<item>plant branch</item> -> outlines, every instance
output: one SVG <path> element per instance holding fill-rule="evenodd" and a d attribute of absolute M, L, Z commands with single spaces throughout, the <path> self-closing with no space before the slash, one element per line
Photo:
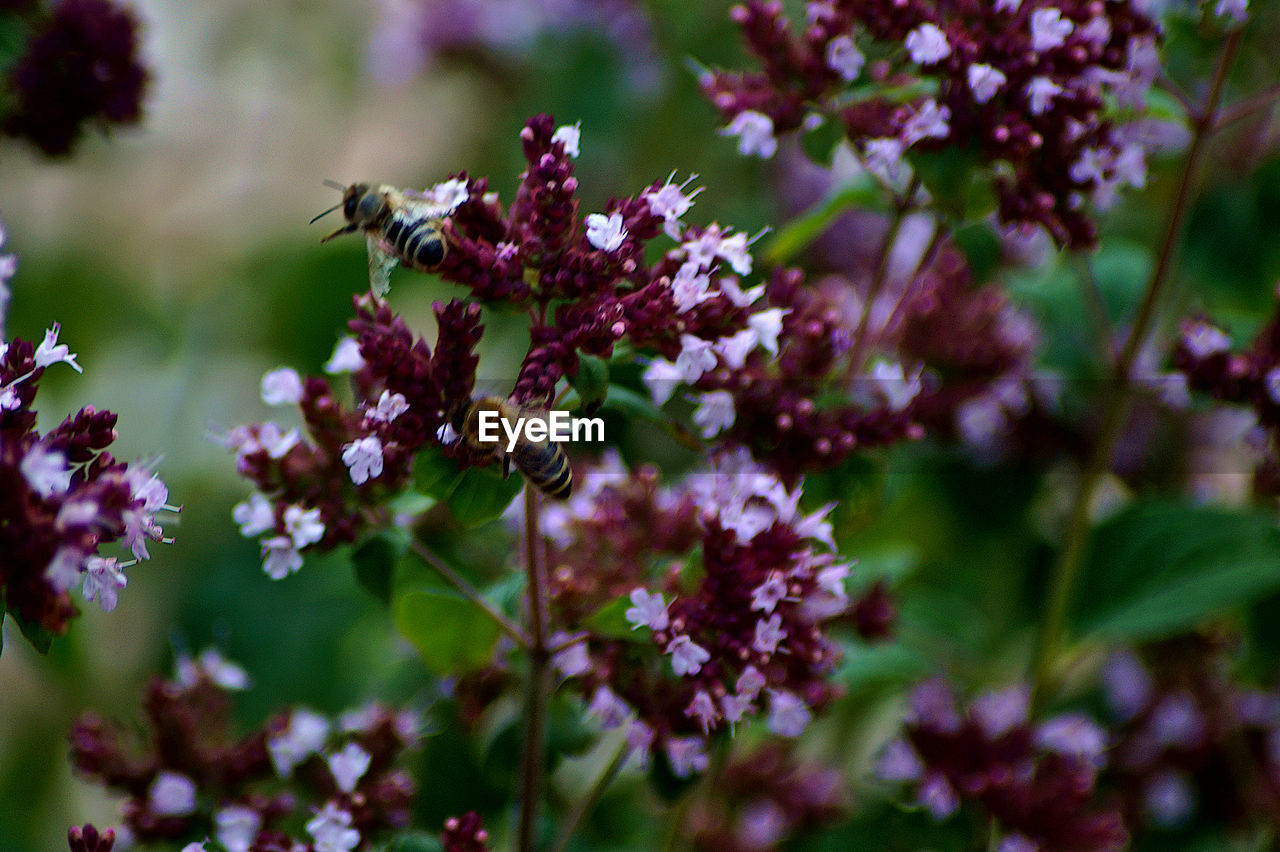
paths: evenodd
<path fill-rule="evenodd" d="M 480 593 L 438 555 L 418 539 L 412 539 L 411 546 L 416 555 L 495 623 L 500 629 L 522 647 L 529 647 L 530 641 L 523 631 L 500 611 L 482 597 Z"/>
<path fill-rule="evenodd" d="M 1218 116 L 1212 128 L 1215 132 L 1224 128 L 1235 122 L 1245 118 L 1260 110 L 1273 107 L 1280 98 L 1280 84 L 1276 84 L 1257 94 L 1223 109 Z"/>
<path fill-rule="evenodd" d="M 1097 439 L 1075 496 L 1063 544 L 1053 568 L 1045 614 L 1041 622 L 1032 661 L 1031 682 L 1033 702 L 1040 703 L 1050 677 L 1083 561 L 1090 528 L 1090 509 L 1096 487 L 1110 466 L 1112 456 L 1122 434 L 1132 400 L 1132 369 L 1154 321 L 1156 311 L 1169 284 L 1171 263 L 1190 204 L 1195 177 L 1213 128 L 1218 107 L 1228 74 L 1238 49 L 1242 31 L 1236 30 L 1227 36 L 1215 70 L 1211 89 L 1202 111 L 1192 116 L 1193 135 L 1158 251 L 1157 260 L 1141 304 L 1116 363 L 1116 390 L 1106 400 Z"/>
<path fill-rule="evenodd" d="M 542 791 L 545 756 L 546 707 L 550 691 L 550 652 L 547 645 L 546 583 L 543 560 L 539 558 L 539 512 L 538 493 L 531 483 L 526 482 L 524 491 L 527 591 L 530 627 L 529 660 L 529 674 L 524 714 L 524 745 L 522 758 L 519 819 L 517 849 L 521 852 L 533 852 Z"/>
<path fill-rule="evenodd" d="M 950 229 L 939 219 L 935 219 L 933 233 L 921 258 L 894 306 L 887 316 L 885 323 L 885 327 L 891 328 L 911 295 L 916 281 L 928 271 L 935 261 L 940 251 L 942 245 L 950 235 Z"/>
<path fill-rule="evenodd" d="M 892 212 L 888 227 L 878 253 L 877 264 L 867 291 L 858 324 L 854 332 L 850 358 L 850 376 L 856 376 L 861 371 L 870 339 L 870 316 L 875 303 L 879 298 L 887 282 L 890 257 L 906 214 L 911 208 L 920 186 L 919 176 L 913 176 L 904 194 L 897 201 Z"/>

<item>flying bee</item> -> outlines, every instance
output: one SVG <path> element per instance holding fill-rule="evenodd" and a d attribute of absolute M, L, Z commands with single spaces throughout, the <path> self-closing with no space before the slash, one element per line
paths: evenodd
<path fill-rule="evenodd" d="M 324 237 L 322 243 L 345 234 L 361 231 L 365 232 L 369 261 L 370 286 L 375 296 L 382 297 L 388 291 L 390 274 L 397 264 L 421 271 L 431 271 L 440 265 L 447 253 L 447 241 L 443 232 L 444 219 L 456 205 L 443 204 L 421 193 L 385 185 L 358 183 L 346 187 L 327 179 L 324 185 L 343 191 L 342 201 L 311 219 L 312 223 L 340 207 L 347 224 Z"/>
<path fill-rule="evenodd" d="M 534 487 L 553 498 L 563 500 L 571 495 L 573 482 L 572 471 L 566 456 L 558 443 L 550 440 L 533 441 L 528 438 L 523 427 L 522 419 L 535 418 L 546 420 L 546 412 L 537 408 L 520 406 L 500 397 L 490 396 L 473 400 L 461 408 L 456 418 L 455 429 L 469 448 L 502 460 L 504 477 L 509 475 L 513 464 Z M 497 440 L 482 440 L 481 416 L 488 412 L 489 433 L 498 435 Z M 517 429 L 513 437 L 499 421 L 504 421 Z"/>

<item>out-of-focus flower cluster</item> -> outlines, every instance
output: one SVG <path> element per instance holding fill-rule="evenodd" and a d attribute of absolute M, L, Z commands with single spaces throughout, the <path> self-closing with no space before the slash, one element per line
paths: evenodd
<path fill-rule="evenodd" d="M 1032 317 L 1017 308 L 999 286 L 974 287 L 971 271 L 959 251 L 946 246 L 938 254 L 935 262 L 922 271 L 883 333 L 904 361 L 924 363 L 923 386 L 912 407 L 913 417 L 937 438 L 957 437 L 981 457 L 1035 453 L 1049 447 L 1056 453 L 1071 449 L 1073 437 L 1055 423 L 1057 381 L 1038 370 L 1036 360 L 1040 332 Z"/>
<path fill-rule="evenodd" d="M 1158 68 L 1156 24 L 1134 2 L 1089 0 L 1004 0 L 939 4 L 896 0 L 820 0 L 807 3 L 804 27 L 794 28 L 778 0 L 747 0 L 731 13 L 764 69 L 756 72 L 707 72 L 701 87 L 727 123 L 724 133 L 738 137 L 741 153 L 772 157 L 780 135 L 829 121 L 838 122 L 870 170 L 895 184 L 904 172 L 904 154 L 946 148 L 967 151 L 991 169 L 1001 222 L 1025 228 L 1043 226 L 1060 246 L 1087 248 L 1097 239 L 1086 201 L 1105 208 L 1124 185 L 1143 187 L 1147 176 L 1140 125 L 1117 123 L 1115 116 L 1141 109 Z"/>
<path fill-rule="evenodd" d="M 1125 650 L 1111 657 L 1103 671 L 1104 692 L 1117 721 L 1108 774 L 1123 793 L 1130 824 L 1151 829 L 1177 829 L 1195 821 L 1240 826 L 1275 820 L 1280 813 L 1280 695 L 1273 685 L 1264 691 L 1236 681 L 1230 676 L 1230 644 L 1219 637 L 1191 635 L 1145 648 L 1141 656 Z"/>
<path fill-rule="evenodd" d="M 718 776 L 713 795 L 695 807 L 690 815 L 693 848 L 707 852 L 763 852 L 778 848 L 796 833 L 818 830 L 837 821 L 847 809 L 849 795 L 842 775 L 838 770 L 818 764 L 800 762 L 785 746 L 773 743 L 731 761 Z"/>
<path fill-rule="evenodd" d="M 984 457 L 1029 452 L 1069 439 L 1052 419 L 1055 383 L 1042 381 L 1034 362 L 1040 335 L 1034 321 L 995 286 L 974 288 L 970 269 L 956 249 L 944 243 L 910 280 L 882 291 L 868 308 L 865 295 L 844 277 L 832 275 L 810 284 L 798 270 L 777 270 L 763 291 L 768 307 L 750 316 L 747 329 L 708 345 L 691 339 L 673 360 L 653 360 L 643 376 L 656 403 L 665 403 L 685 381 L 697 391 L 694 418 L 703 436 L 750 449 L 754 458 L 790 482 L 803 473 L 833 468 L 856 453 L 929 434 L 944 441 L 958 438 Z"/>
<path fill-rule="evenodd" d="M 138 21 L 130 9 L 107 0 L 60 0 L 45 11 L 37 3 L 5 4 L 0 14 L 20 20 L 21 31 L 29 33 L 24 52 L 6 72 L 3 84 L 6 95 L 2 126 L 5 134 L 27 140 L 48 155 L 69 154 L 91 122 L 106 132 L 111 126 L 139 123 L 149 76 L 139 57 Z"/>
<path fill-rule="evenodd" d="M 701 373 L 714 345 L 732 339 L 734 356 L 740 360 L 757 348 L 776 349 L 782 310 L 751 310 L 762 289 L 744 295 L 735 276 L 751 271 L 748 236 L 714 224 L 700 229 L 682 223 L 696 193 L 669 180 L 652 184 L 635 197 L 610 201 L 604 212 L 579 218 L 572 158 L 578 154 L 579 131 L 542 114 L 530 120 L 520 136 L 528 164 L 510 208 L 505 211 L 484 180 L 458 175 L 430 192 L 451 197 L 452 211 L 443 226 L 450 248 L 438 271 L 441 277 L 467 287 L 475 299 L 507 302 L 531 311 L 530 345 L 509 395 L 517 403 L 548 406 L 560 379 L 577 374 L 580 353 L 608 357 L 618 342 L 655 350 Z M 434 352 L 380 299 L 358 296 L 352 339 L 341 341 L 327 370 L 354 372 L 358 411 L 344 410 L 325 379 L 301 377 L 290 369 L 277 370 L 263 379 L 263 399 L 270 404 L 298 404 L 309 435 L 270 423 L 232 429 L 225 442 L 237 452 L 240 472 L 256 484 L 260 492 L 236 507 L 235 517 L 246 537 L 263 536 L 264 569 L 276 579 L 299 569 L 305 547 L 327 548 L 354 540 L 378 515 L 375 509 L 406 482 L 413 454 L 428 443 L 439 444 L 463 465 L 492 463 L 493 458 L 458 440 L 455 424 L 473 391 L 477 358 L 473 353 L 483 331 L 477 302 L 457 299 L 436 307 L 438 335 Z M 656 264 L 646 261 L 646 245 L 664 234 L 678 242 Z"/>
<path fill-rule="evenodd" d="M 163 483 L 145 467 L 118 462 L 108 450 L 116 437 L 116 414 L 87 405 L 42 435 L 36 431 L 35 397 L 46 369 L 61 362 L 80 372 L 77 356 L 58 340 L 60 328 L 56 322 L 38 345 L 19 338 L 0 342 L 0 550 L 0 592 L 7 610 L 28 630 L 61 633 L 77 613 L 69 592 L 79 585 L 86 600 L 98 602 L 105 612 L 114 609 L 127 580 L 124 570 L 149 556 L 148 541 L 166 541 L 156 516 L 163 510 L 175 510 L 167 505 L 168 493 Z M 6 283 L 17 267 L 12 254 L 0 257 L 0 329 L 8 296 Z M 130 561 L 102 553 L 104 547 L 118 542 L 133 555 Z"/>
<path fill-rule="evenodd" d="M 566 503 L 546 507 L 540 521 L 551 548 L 548 559 L 552 624 L 562 647 L 553 662 L 606 728 L 625 727 L 630 748 L 644 761 L 653 752 L 663 753 L 677 776 L 688 776 L 707 768 L 706 737 L 765 713 L 769 730 L 784 737 L 799 737 L 811 719 L 838 691 L 830 681 L 840 650 L 824 628 L 849 613 L 850 601 L 844 584 L 851 568 L 831 553 L 831 524 L 824 519 L 830 507 L 806 514 L 799 508 L 800 488 L 788 488 L 741 452 L 720 457 L 711 473 L 692 475 L 677 487 L 661 488 L 653 471 L 628 474 L 615 458 L 583 477 L 583 487 Z M 621 610 L 620 597 L 631 603 L 622 614 L 629 629 L 598 630 L 597 614 L 609 605 Z"/>
<path fill-rule="evenodd" d="M 602 36 L 622 65 L 631 88 L 642 91 L 653 87 L 661 74 L 653 42 L 653 25 L 643 5 L 630 0 L 435 0 L 382 0 L 371 38 L 368 61 L 369 72 L 383 83 L 398 84 L 410 79 L 431 64 L 457 55 L 489 62 L 503 70 L 515 63 L 529 63 L 540 45 L 577 36 Z"/>
<path fill-rule="evenodd" d="M 471 811 L 459 817 L 452 817 L 446 820 L 441 838 L 443 852 L 487 852 L 491 848 L 488 843 L 489 837 L 478 813 Z"/>
<path fill-rule="evenodd" d="M 1128 836 L 1119 806 L 1099 804 L 1096 789 L 1099 771 L 1105 765 L 1106 733 L 1086 715 L 1066 714 L 1033 724 L 1029 717 L 1028 690 L 1020 686 L 981 696 L 962 713 L 945 681 L 935 680 L 920 685 L 912 694 L 904 738 L 891 741 L 881 756 L 878 772 L 883 780 L 910 784 L 916 802 L 939 821 L 951 817 L 966 804 L 980 805 L 997 822 L 1005 834 L 998 849 L 1002 852 L 1101 852 L 1125 848 Z"/>
<path fill-rule="evenodd" d="M 301 847 L 346 851 L 371 848 L 378 836 L 407 825 L 416 788 L 411 776 L 394 765 L 418 737 L 416 715 L 372 705 L 344 714 L 335 722 L 303 706 L 278 714 L 253 732 L 237 737 L 231 729 L 232 691 L 248 688 L 246 673 L 211 649 L 197 659 L 181 658 L 174 680 L 154 679 L 145 695 L 146 733 L 135 741 L 125 729 L 88 712 L 77 721 L 71 733 L 72 761 L 82 774 L 125 796 L 122 825 L 114 833 L 142 842 L 212 837 L 228 852 L 287 852 Z M 304 821 L 307 839 L 295 839 L 286 832 Z"/>
<path fill-rule="evenodd" d="M 1173 364 L 1184 374 L 1191 389 L 1207 393 L 1219 401 L 1245 406 L 1253 411 L 1258 425 L 1253 433 L 1263 456 L 1254 473 L 1254 489 L 1259 496 L 1280 496 L 1280 315 L 1276 316 L 1258 334 L 1251 346 L 1246 351 L 1232 352 L 1232 339 L 1223 331 L 1206 320 L 1190 320 L 1184 323 L 1180 340 L 1173 354 Z"/>

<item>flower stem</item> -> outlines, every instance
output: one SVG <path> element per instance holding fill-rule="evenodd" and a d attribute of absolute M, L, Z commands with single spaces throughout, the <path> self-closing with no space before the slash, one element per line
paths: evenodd
<path fill-rule="evenodd" d="M 547 642 L 546 584 L 543 560 L 539 558 L 538 494 L 532 484 L 526 482 L 524 495 L 525 505 L 525 533 L 528 605 L 529 611 L 529 673 L 524 713 L 524 743 L 521 772 L 520 805 L 517 846 L 518 852 L 533 852 L 542 788 L 545 754 L 546 707 L 550 691 L 550 653 Z"/>
<path fill-rule="evenodd" d="M 528 647 L 531 641 L 520 628 L 482 597 L 480 593 L 438 555 L 419 540 L 413 539 L 411 546 L 416 555 L 495 623 L 506 634 L 522 647 Z"/>
<path fill-rule="evenodd" d="M 1212 86 L 1203 110 L 1191 116 L 1193 133 L 1159 249 L 1156 263 L 1142 302 L 1116 363 L 1116 390 L 1106 399 L 1096 442 L 1075 496 L 1063 544 L 1053 568 L 1045 613 L 1037 636 L 1031 670 L 1033 703 L 1043 703 L 1045 689 L 1049 682 L 1086 551 L 1090 528 L 1090 508 L 1097 486 L 1108 469 L 1128 416 L 1132 399 L 1132 368 L 1153 324 L 1156 311 L 1169 284 L 1171 263 L 1190 204 L 1196 174 L 1215 123 L 1219 102 L 1239 45 L 1242 30 L 1235 30 L 1227 36 L 1215 70 Z"/>
<path fill-rule="evenodd" d="M 854 334 L 850 357 L 850 376 L 856 376 L 861 371 L 870 341 L 870 315 L 887 282 L 889 264 L 893 249 L 907 212 L 911 209 L 920 186 L 919 177 L 913 177 L 904 194 L 896 201 L 885 236 L 878 252 L 877 262 Z"/>

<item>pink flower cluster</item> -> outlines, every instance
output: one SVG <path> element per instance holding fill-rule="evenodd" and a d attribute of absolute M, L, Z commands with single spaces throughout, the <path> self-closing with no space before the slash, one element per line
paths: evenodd
<path fill-rule="evenodd" d="M 701 87 L 727 123 L 724 133 L 737 137 L 742 154 L 773 155 L 777 136 L 830 121 L 839 122 L 870 170 L 895 183 L 907 154 L 944 148 L 970 152 L 990 169 L 1002 223 L 1028 228 L 1042 225 L 1060 246 L 1088 248 L 1097 238 L 1085 201 L 1106 207 L 1120 187 L 1146 184 L 1145 152 L 1136 134 L 1113 120 L 1109 99 L 1130 110 L 1140 109 L 1158 69 L 1156 25 L 1128 0 L 965 0 L 948 4 L 909 0 L 819 0 L 807 3 L 805 26 L 794 29 L 778 0 L 748 0 L 732 10 L 748 47 L 764 66 L 758 72 L 708 72 Z M 860 85 L 866 81 L 878 84 L 873 91 Z"/>
<path fill-rule="evenodd" d="M 1176 829 L 1193 821 L 1240 827 L 1280 816 L 1280 699 L 1273 682 L 1267 689 L 1248 685 L 1230 676 L 1232 640 L 1224 636 L 1194 634 L 1145 647 L 1142 652 L 1120 651 L 1110 658 L 1103 670 L 1104 693 L 1117 721 L 1109 775 L 1123 794 L 1127 816 L 1132 825 L 1158 829 Z"/>
<path fill-rule="evenodd" d="M 833 555 L 828 507 L 807 513 L 799 508 L 800 488 L 790 488 L 740 453 L 720 456 L 712 472 L 691 475 L 680 486 L 660 489 L 652 472 L 626 473 L 616 461 L 585 475 L 583 488 L 566 505 L 549 507 L 541 521 L 552 544 L 551 613 L 566 647 L 554 658 L 558 668 L 588 700 L 589 710 L 606 727 L 626 726 L 629 743 L 642 758 L 659 751 L 679 777 L 707 768 L 706 737 L 714 730 L 734 727 L 763 714 L 770 732 L 787 737 L 800 736 L 812 717 L 836 692 L 829 678 L 840 653 L 823 626 L 845 615 L 851 605 L 844 584 L 851 568 Z M 626 595 L 630 603 L 623 616 L 637 636 L 616 636 L 593 629 L 593 613 Z M 692 553 L 698 570 L 683 570 Z"/>
<path fill-rule="evenodd" d="M 691 816 L 693 848 L 699 852 L 761 852 L 781 848 L 791 836 L 836 823 L 847 815 L 849 795 L 842 772 L 832 767 L 802 760 L 785 744 L 772 742 L 744 755 L 731 758 L 718 777 L 714 789 L 703 804 L 693 807 Z"/>
<path fill-rule="evenodd" d="M 686 379 L 705 361 L 714 342 L 734 338 L 734 356 L 743 358 L 756 347 L 776 351 L 781 310 L 752 310 L 761 288 L 744 295 L 737 276 L 751 272 L 748 236 L 714 224 L 698 228 L 682 222 L 697 192 L 669 180 L 652 184 L 635 197 L 610 201 L 603 212 L 579 217 L 573 162 L 579 148 L 579 131 L 542 114 L 530 120 L 520 136 L 527 163 L 513 202 L 505 210 L 484 180 L 455 175 L 446 185 L 456 203 L 444 226 L 450 248 L 438 274 L 467 287 L 475 299 L 507 302 L 530 311 L 529 348 L 508 395 L 516 402 L 548 406 L 560 379 L 577 374 L 580 353 L 608 357 L 619 340 L 688 363 Z M 224 442 L 237 453 L 239 472 L 256 484 L 258 492 L 234 509 L 244 536 L 262 538 L 265 571 L 276 579 L 300 569 L 303 551 L 353 541 L 373 523 L 383 522 L 377 507 L 406 483 L 414 454 L 427 445 L 440 445 L 462 465 L 493 463 L 457 439 L 457 421 L 471 399 L 478 357 L 473 352 L 483 333 L 478 301 L 457 299 L 436 307 L 438 333 L 434 352 L 382 301 L 370 295 L 357 298 L 351 338 L 340 343 L 326 369 L 354 373 L 357 410 L 344 409 L 327 381 L 283 368 L 263 378 L 263 399 L 270 405 L 299 405 L 308 435 L 270 423 L 233 429 Z M 652 265 L 646 259 L 648 243 L 663 236 L 678 243 Z"/>
<path fill-rule="evenodd" d="M 1185 375 L 1189 388 L 1209 394 L 1217 400 L 1250 408 L 1256 419 L 1255 435 L 1263 456 L 1254 473 L 1254 489 L 1261 496 L 1280 496 L 1280 313 L 1257 334 L 1248 350 L 1234 352 L 1231 338 L 1217 326 L 1205 320 L 1188 320 L 1183 323 L 1182 334 L 1173 354 L 1174 367 Z"/>
<path fill-rule="evenodd" d="M 349 323 L 353 336 L 340 342 L 326 368 L 335 373 L 351 372 L 360 406 L 350 411 L 338 401 L 328 381 L 315 376 L 304 380 L 288 367 L 268 374 L 263 381 L 263 399 L 271 405 L 298 405 L 308 431 L 305 440 L 296 428 L 286 430 L 271 422 L 233 429 L 224 442 L 237 453 L 238 470 L 257 485 L 258 491 L 234 508 L 234 517 L 246 537 L 263 536 L 264 571 L 277 580 L 301 568 L 303 550 L 312 546 L 324 550 L 356 539 L 369 526 L 371 513 L 407 482 L 413 457 L 443 427 L 456 399 L 469 399 L 477 360 L 472 350 L 482 334 L 479 306 L 458 301 L 435 305 L 439 339 L 434 352 L 384 303 L 366 294 L 356 298 L 356 317 Z"/>
<path fill-rule="evenodd" d="M 78 372 L 82 369 L 66 344 L 58 343 L 60 328 L 55 322 L 38 345 L 16 338 L 7 343 L 0 339 L 0 519 L 0 597 L 32 641 L 42 645 L 50 634 L 61 633 L 77 613 L 69 592 L 79 586 L 86 601 L 97 601 L 105 612 L 114 609 L 127 582 L 125 569 L 149 557 L 148 542 L 166 540 L 157 519 L 158 512 L 177 509 L 167 505 L 168 489 L 149 469 L 117 461 L 108 450 L 116 438 L 116 414 L 87 405 L 42 435 L 36 431 L 35 400 L 41 379 L 48 368 L 63 362 Z M 13 255 L 0 256 L 0 328 L 8 296 L 5 282 L 17 266 Z M 127 549 L 133 559 L 104 555 L 103 547 L 117 542 Z"/>
<path fill-rule="evenodd" d="M 345 714 L 335 722 L 302 706 L 282 713 L 243 737 L 233 735 L 231 692 L 249 687 L 246 673 L 211 649 L 197 659 L 181 658 L 174 680 L 154 679 L 143 701 L 147 720 L 146 737 L 135 742 L 124 729 L 90 713 L 82 715 L 71 732 L 72 763 L 82 774 L 124 795 L 122 826 L 109 831 L 137 842 L 170 841 L 185 837 L 213 837 L 227 852 L 289 852 L 311 842 L 317 850 L 367 848 L 378 835 L 408 825 L 416 786 L 409 774 L 393 765 L 418 737 L 416 716 L 372 705 Z M 310 841 L 297 841 L 284 831 L 302 814 Z"/>
<path fill-rule="evenodd" d="M 905 737 L 891 741 L 881 756 L 878 775 L 886 781 L 911 784 L 916 801 L 938 820 L 950 818 L 967 802 L 981 805 L 1006 833 L 999 847 L 1000 852 L 1115 852 L 1127 846 L 1128 835 L 1118 807 L 1098 806 L 1096 787 L 1107 744 L 1106 733 L 1088 717 L 1077 714 L 1060 715 L 1034 725 L 1029 718 L 1028 691 L 1020 686 L 978 697 L 963 714 L 945 681 L 933 680 L 918 686 L 911 698 Z"/>

